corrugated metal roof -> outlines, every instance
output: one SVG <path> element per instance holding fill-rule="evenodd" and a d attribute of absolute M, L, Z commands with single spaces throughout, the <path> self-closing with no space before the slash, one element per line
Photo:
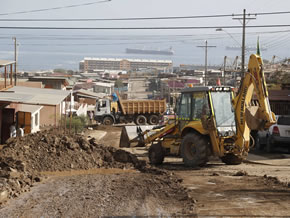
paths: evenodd
<path fill-rule="evenodd" d="M 75 90 L 74 93 L 75 93 L 79 96 L 82 96 L 96 98 L 102 98 L 108 94 L 100 93 L 93 92 L 83 89 L 79 89 L 81 90 Z"/>
<path fill-rule="evenodd" d="M 10 64 L 14 64 L 16 62 L 14 61 L 4 60 L 0 60 L 0 67 L 3 67 Z"/>
<path fill-rule="evenodd" d="M 4 101 L 11 102 L 28 104 L 39 105 L 57 105 L 61 103 L 70 93 L 69 91 L 52 89 L 48 89 L 34 88 L 18 86 L 15 86 L 11 88 L 4 92 L 0 92 L 0 101 Z"/>

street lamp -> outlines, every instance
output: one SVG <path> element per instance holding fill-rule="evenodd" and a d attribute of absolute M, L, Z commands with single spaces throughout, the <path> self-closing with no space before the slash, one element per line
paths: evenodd
<path fill-rule="evenodd" d="M 239 46 L 242 50 L 242 57 L 244 53 L 244 52 L 243 48 L 244 49 L 241 45 L 230 33 L 225 30 L 221 28 L 217 28 L 219 29 L 216 29 L 216 31 L 222 31 L 229 35 Z M 226 61 L 226 57 L 225 55 L 224 64 L 224 84 L 225 82 L 225 67 Z M 236 78 L 237 80 L 236 76 L 236 72 L 234 72 L 234 84 L 236 87 Z"/>
<path fill-rule="evenodd" d="M 240 43 L 240 42 L 237 41 L 230 33 L 225 30 L 221 28 L 217 28 L 219 29 L 216 29 L 216 31 L 222 31 L 229 35 L 240 47 L 242 47 Z"/>

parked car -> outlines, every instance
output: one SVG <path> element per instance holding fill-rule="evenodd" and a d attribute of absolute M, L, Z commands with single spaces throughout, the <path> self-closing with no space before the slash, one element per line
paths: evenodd
<path fill-rule="evenodd" d="M 286 115 L 276 115 L 277 123 L 273 125 L 266 131 L 259 131 L 256 136 L 256 148 L 261 150 L 265 147 L 267 152 L 272 152 L 275 148 L 280 147 L 287 147 L 289 152 L 290 152 L 290 116 Z"/>

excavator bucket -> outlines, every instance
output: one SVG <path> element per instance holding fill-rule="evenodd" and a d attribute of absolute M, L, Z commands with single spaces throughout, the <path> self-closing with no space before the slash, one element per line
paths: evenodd
<path fill-rule="evenodd" d="M 248 126 L 251 130 L 263 130 L 269 128 L 268 123 L 265 122 L 265 120 L 269 120 L 265 117 L 263 117 L 263 113 L 262 113 L 260 108 L 258 107 L 260 106 L 250 106 L 246 108 L 245 114 L 246 122 Z"/>
<path fill-rule="evenodd" d="M 130 147 L 131 145 L 131 144 L 135 143 L 140 145 L 142 141 L 142 139 L 140 139 L 140 134 L 141 134 L 147 130 L 151 130 L 154 126 L 149 126 L 143 125 L 145 126 L 126 126 L 122 127 L 119 146 L 122 147 Z"/>

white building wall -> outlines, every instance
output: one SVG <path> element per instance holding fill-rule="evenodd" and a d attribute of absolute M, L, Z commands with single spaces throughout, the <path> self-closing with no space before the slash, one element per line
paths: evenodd
<path fill-rule="evenodd" d="M 34 133 L 40 131 L 40 111 L 41 110 L 37 111 L 31 114 L 31 133 Z"/>

